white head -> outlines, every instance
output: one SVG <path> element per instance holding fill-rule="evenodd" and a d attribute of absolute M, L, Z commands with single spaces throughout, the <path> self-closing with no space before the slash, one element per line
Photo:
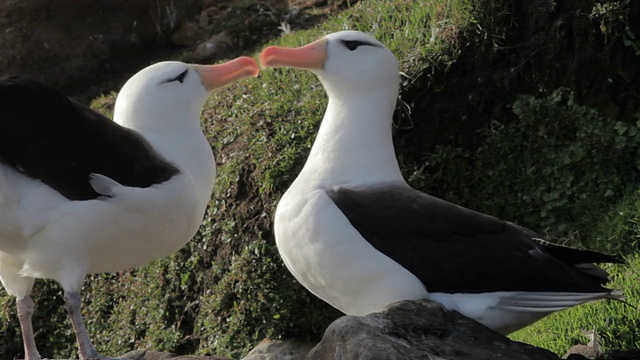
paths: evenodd
<path fill-rule="evenodd" d="M 371 36 L 358 31 L 343 31 L 328 35 L 321 39 L 299 48 L 267 47 L 260 55 L 260 62 L 267 67 L 290 67 L 306 69 L 316 74 L 326 90 L 329 100 L 322 123 L 306 164 L 299 178 L 309 177 L 324 185 L 386 181 L 403 181 L 393 149 L 391 121 L 398 95 L 400 80 L 398 63 L 392 52 Z"/>
<path fill-rule="evenodd" d="M 160 62 L 147 67 L 138 72 L 126 82 L 117 97 L 114 113 L 114 120 L 124 126 L 141 131 L 169 131 L 179 128 L 199 127 L 199 116 L 203 105 L 210 91 L 237 80 L 250 76 L 256 76 L 259 70 L 255 60 L 249 57 L 241 57 L 223 64 L 213 65 L 205 65 L 187 64 L 175 61 Z M 193 124 L 183 123 L 187 121 Z"/>
<path fill-rule="evenodd" d="M 381 43 L 370 35 L 357 31 L 343 31 L 330 34 L 321 39 L 302 47 L 296 48 L 269 47 L 262 51 L 260 58 L 261 64 L 267 67 L 292 67 L 310 70 L 318 76 L 329 96 L 347 97 L 357 93 L 364 94 L 383 89 L 391 91 L 397 94 L 400 82 L 398 62 L 392 52 Z"/>

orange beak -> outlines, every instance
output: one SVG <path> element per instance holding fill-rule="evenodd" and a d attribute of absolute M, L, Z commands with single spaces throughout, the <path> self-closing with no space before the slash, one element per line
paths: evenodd
<path fill-rule="evenodd" d="M 251 76 L 256 77 L 259 72 L 259 68 L 256 62 L 253 58 L 247 56 L 243 56 L 222 64 L 210 65 L 192 65 L 201 78 L 202 83 L 208 91 L 224 86 L 231 83 Z"/>
<path fill-rule="evenodd" d="M 304 46 L 296 48 L 286 48 L 274 46 L 265 48 L 260 54 L 259 59 L 263 67 L 290 67 L 306 69 L 319 69 L 323 67 L 327 57 L 327 40 L 323 38 Z"/>

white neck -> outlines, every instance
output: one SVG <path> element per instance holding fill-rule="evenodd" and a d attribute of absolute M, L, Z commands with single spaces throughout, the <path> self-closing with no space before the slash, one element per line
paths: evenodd
<path fill-rule="evenodd" d="M 114 111 L 114 121 L 123 126 L 137 131 L 142 134 L 150 134 L 161 133 L 168 134 L 169 137 L 178 138 L 176 132 L 180 133 L 185 131 L 190 133 L 197 132 L 201 132 L 200 123 L 200 116 L 202 104 L 196 104 L 192 106 L 185 106 L 175 109 L 169 113 L 167 107 L 133 103 L 125 101 L 117 102 Z"/>
<path fill-rule="evenodd" d="M 396 89 L 382 88 L 374 92 L 369 91 L 361 94 L 344 96 L 329 95 L 329 100 L 326 112 L 310 154 L 300 176 L 318 180 L 322 185 L 359 184 L 393 181 L 404 182 L 395 155 L 392 138 L 391 121 L 397 97 L 389 93 Z"/>
<path fill-rule="evenodd" d="M 158 113 L 156 109 L 150 108 L 143 112 L 124 107 L 114 113 L 114 121 L 137 132 L 162 156 L 192 178 L 198 195 L 202 202 L 201 209 L 204 213 L 204 208 L 210 199 L 212 187 L 216 174 L 215 160 L 210 146 L 200 127 L 200 109 L 193 107 L 174 114 Z"/>

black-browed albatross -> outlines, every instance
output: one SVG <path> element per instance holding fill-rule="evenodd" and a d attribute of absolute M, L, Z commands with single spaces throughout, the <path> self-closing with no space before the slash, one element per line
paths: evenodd
<path fill-rule="evenodd" d="M 395 56 L 375 38 L 361 32 L 344 31 L 332 34 L 300 48 L 268 47 L 260 55 L 260 62 L 267 67 L 291 67 L 307 69 L 317 75 L 328 96 L 328 106 L 309 156 L 301 172 L 280 200 L 276 210 L 274 228 L 277 246 L 287 268 L 308 290 L 344 313 L 358 315 L 379 311 L 392 302 L 425 298 L 434 300 L 504 334 L 526 326 L 552 312 L 597 299 L 621 299 L 621 292 L 602 287 L 608 281 L 606 272 L 592 263 L 599 262 L 621 263 L 620 259 L 592 251 L 578 250 L 542 241 L 534 232 L 496 218 L 467 209 L 412 189 L 402 177 L 392 143 L 392 117 L 399 89 L 399 68 Z"/>
<path fill-rule="evenodd" d="M 161 62 L 143 69 L 126 82 L 117 97 L 113 121 L 67 97 L 61 92 L 35 80 L 19 77 L 0 78 L 0 279 L 8 293 L 16 297 L 26 360 L 41 360 L 36 347 L 31 318 L 35 307 L 30 295 L 35 278 L 53 279 L 61 284 L 67 309 L 76 333 L 81 359 L 112 359 L 98 354 L 89 337 L 81 313 L 80 291 L 86 274 L 124 270 L 140 266 L 153 259 L 168 255 L 182 247 L 196 233 L 211 195 L 216 172 L 214 156 L 200 126 L 200 115 L 204 101 L 211 90 L 243 78 L 257 75 L 259 69 L 254 59 L 243 57 L 218 65 L 199 65 L 176 62 Z"/>

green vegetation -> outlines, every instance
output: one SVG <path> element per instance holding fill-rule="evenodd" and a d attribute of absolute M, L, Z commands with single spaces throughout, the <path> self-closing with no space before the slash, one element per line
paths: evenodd
<path fill-rule="evenodd" d="M 553 314 L 534 324 L 509 336 L 513 340 L 523 342 L 548 349 L 560 355 L 564 355 L 570 347 L 577 344 L 586 344 L 588 340 L 581 335 L 581 331 L 596 329 L 597 333 L 601 336 L 600 343 L 603 350 L 640 348 L 640 334 L 637 330 L 640 326 L 640 312 L 638 306 L 640 301 L 640 258 L 637 252 L 627 258 L 629 266 L 610 266 L 605 268 L 610 272 L 612 279 L 609 287 L 623 290 L 626 296 L 627 303 L 610 300 L 587 304 L 579 306 Z M 639 215 L 640 208 L 636 208 L 634 217 Z"/>
<path fill-rule="evenodd" d="M 513 221 L 566 243 L 627 255 L 631 266 L 608 268 L 614 276 L 612 287 L 624 289 L 630 303 L 636 305 L 640 297 L 638 243 L 640 236 L 640 199 L 638 191 L 639 105 L 614 92 L 626 89 L 637 59 L 633 46 L 625 44 L 634 34 L 629 25 L 629 1 L 599 1 L 599 7 L 588 4 L 569 4 L 578 33 L 571 35 L 581 41 L 579 54 L 570 53 L 554 19 L 537 0 L 518 4 L 503 0 L 456 0 L 440 1 L 372 0 L 353 4 L 317 27 L 285 35 L 269 43 L 297 47 L 335 30 L 354 29 L 372 33 L 398 56 L 405 79 L 394 125 L 398 157 L 407 179 L 413 186 L 446 199 Z M 91 276 L 84 289 L 85 313 L 89 329 L 99 349 L 108 354 L 120 354 L 135 348 L 239 357 L 266 336 L 318 339 L 327 325 L 340 314 L 304 290 L 285 269 L 275 247 L 271 226 L 276 203 L 303 165 L 326 104 L 325 92 L 311 73 L 289 69 L 266 69 L 258 78 L 237 83 L 211 96 L 203 113 L 203 123 L 219 163 L 219 175 L 206 217 L 196 238 L 178 253 L 131 272 Z M 638 347 L 639 312 L 621 303 L 603 302 L 555 314 L 512 337 L 562 353 L 579 340 L 578 329 L 598 328 L 607 349 Z M 44 357 L 68 358 L 74 355 L 75 345 L 57 284 L 40 280 L 35 289 L 37 339 Z M 0 354 L 22 354 L 20 336 L 12 298 L 2 295 Z M 114 94 L 96 100 L 93 105 L 108 113 Z M 617 89 L 607 88 L 607 78 L 613 78 Z M 544 31 L 545 43 L 533 41 Z M 245 30 L 235 22 L 230 31 Z M 602 33 L 594 39 L 593 28 Z M 586 62 L 589 66 L 573 67 Z"/>
<path fill-rule="evenodd" d="M 414 186 L 433 187 L 454 201 L 490 214 L 496 214 L 533 229 L 543 230 L 554 236 L 562 236 L 573 245 L 584 245 L 615 253 L 637 250 L 636 246 L 619 241 L 603 246 L 593 236 L 595 228 L 599 226 L 603 211 L 620 199 L 630 185 L 637 182 L 639 169 L 640 137 L 639 123 L 615 122 L 595 110 L 576 103 L 573 94 L 566 89 L 559 89 L 540 99 L 527 95 L 519 95 L 511 107 L 518 121 L 492 121 L 483 132 L 483 142 L 473 149 L 462 149 L 456 146 L 438 146 L 408 177 Z M 434 164 L 427 167 L 423 164 Z"/>
<path fill-rule="evenodd" d="M 595 3 L 594 7 L 592 10 L 591 17 L 600 21 L 600 29 L 607 39 L 611 38 L 615 39 L 621 37 L 624 45 L 632 48 L 636 55 L 640 55 L 640 41 L 634 33 L 630 23 L 631 19 L 629 15 L 631 0 L 623 0 L 621 1 L 616 1 L 600 3 Z"/>

